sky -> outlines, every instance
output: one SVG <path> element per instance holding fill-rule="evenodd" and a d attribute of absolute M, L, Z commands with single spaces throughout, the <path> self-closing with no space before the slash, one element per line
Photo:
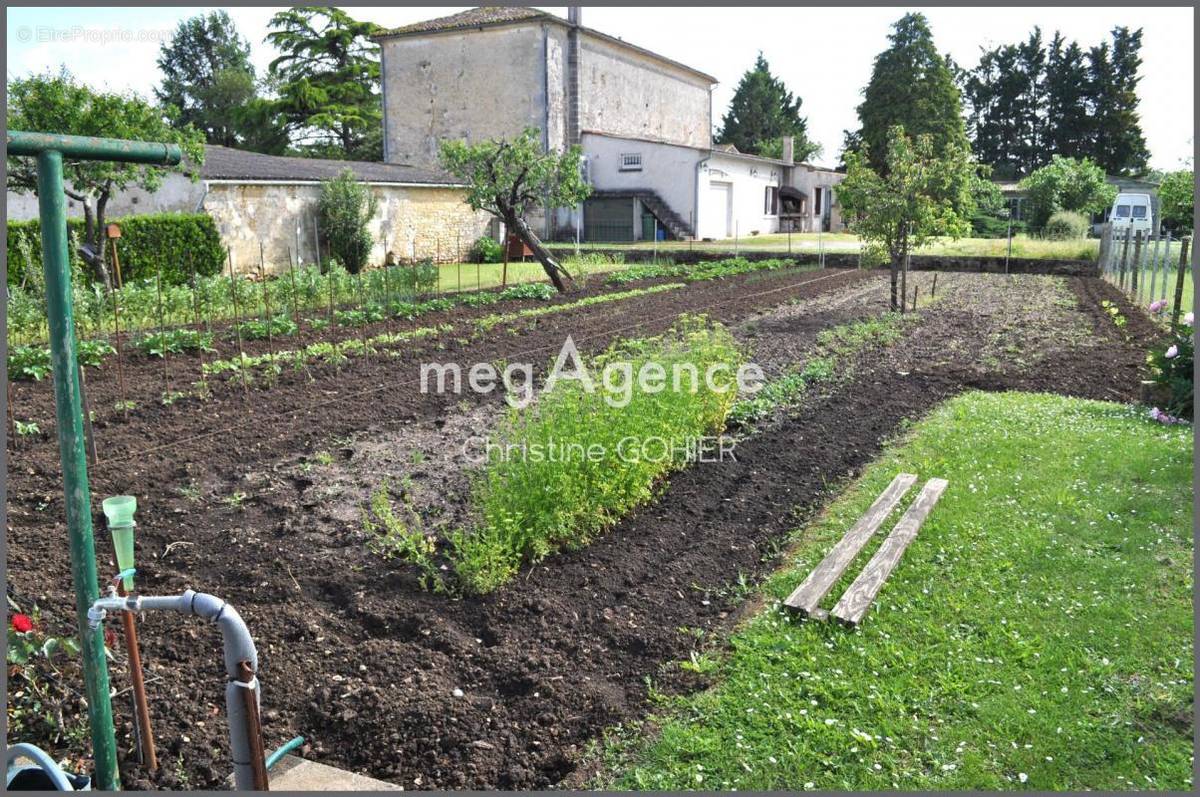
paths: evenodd
<path fill-rule="evenodd" d="M 774 71 L 802 101 L 810 135 L 824 150 L 814 161 L 828 165 L 837 161 L 844 130 L 858 127 L 856 109 L 876 56 L 885 46 L 890 24 L 908 10 L 918 10 L 928 16 L 938 48 L 964 66 L 976 64 L 981 48 L 1024 39 L 1035 25 L 1049 38 L 1056 29 L 1086 48 L 1103 40 L 1115 25 L 1144 28 L 1140 112 L 1153 168 L 1173 170 L 1191 162 L 1193 144 L 1194 88 L 1193 8 L 1151 8 L 1139 4 L 1122 7 L 1070 8 L 787 8 L 745 7 L 727 8 L 583 7 L 584 24 L 712 74 L 720 81 L 714 92 L 714 125 L 718 125 L 739 79 L 761 49 Z M 93 86 L 148 95 L 161 76 L 155 62 L 161 42 L 168 40 L 178 21 L 209 8 L 190 6 L 179 8 L 7 8 L 7 74 L 9 79 L 64 66 Z M 264 42 L 269 18 L 280 7 L 227 8 L 243 36 L 251 41 L 256 67 L 263 73 L 275 52 Z M 350 14 L 388 27 L 458 12 L 467 7 L 345 7 Z M 566 7 L 540 7 L 565 17 Z"/>

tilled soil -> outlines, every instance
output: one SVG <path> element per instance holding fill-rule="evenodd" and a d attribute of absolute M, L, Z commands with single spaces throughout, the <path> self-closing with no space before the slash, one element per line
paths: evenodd
<path fill-rule="evenodd" d="M 702 310 L 733 326 L 771 373 L 803 358 L 821 329 L 883 311 L 886 275 L 828 271 L 726 279 L 541 319 L 515 334 L 499 327 L 484 339 L 427 341 L 393 359 L 364 359 L 308 377 L 287 374 L 270 390 L 224 385 L 204 404 L 153 405 L 97 428 L 103 461 L 92 470 L 94 496 L 130 491 L 139 495 L 140 587 L 146 594 L 167 594 L 187 586 L 219 594 L 239 608 L 259 643 L 268 748 L 300 733 L 310 740 L 307 756 L 415 788 L 536 788 L 577 781 L 582 752 L 608 726 L 640 716 L 646 708 L 646 678 L 667 691 L 694 688 L 698 683 L 670 664 L 736 622 L 736 582 L 752 582 L 770 569 L 788 531 L 868 462 L 905 419 L 915 418 L 949 395 L 967 388 L 1051 390 L 1089 397 L 1134 400 L 1153 326 L 1104 282 L 1083 278 L 942 275 L 936 302 L 923 309 L 901 342 L 859 358 L 851 379 L 738 443 L 735 461 L 698 464 L 675 475 L 656 499 L 587 548 L 552 556 L 488 597 L 457 600 L 420 591 L 412 572 L 369 555 L 350 507 L 381 476 L 421 469 L 410 453 L 422 440 L 440 445 L 486 419 L 488 402 L 418 394 L 412 383 L 420 361 L 548 360 L 569 333 L 585 350 L 601 347 L 615 337 L 661 331 L 680 313 Z M 123 761 L 128 786 L 219 787 L 228 771 L 218 641 L 212 628 L 147 615 L 141 631 L 155 726 L 167 765 L 152 777 Z M 56 447 L 49 440 L 10 451 L 9 548 L 10 586 L 68 621 L 71 601 Z M 18 399 L 50 418 L 48 389 L 29 388 Z M 1118 303 L 1130 322 L 1119 331 L 1097 304 L 1102 297 Z M 127 700 L 114 701 L 126 754 L 131 743 Z M 88 388 L 111 402 L 111 376 L 100 371 Z M 381 438 L 400 450 L 363 457 L 364 447 Z M 319 450 L 333 459 L 303 469 Z"/>

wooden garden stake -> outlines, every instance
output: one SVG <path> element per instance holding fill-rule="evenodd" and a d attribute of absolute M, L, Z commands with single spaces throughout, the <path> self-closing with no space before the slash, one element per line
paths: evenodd
<path fill-rule="evenodd" d="M 272 323 L 273 319 L 270 307 L 269 290 L 266 279 L 265 270 L 265 262 L 263 245 L 260 239 L 260 266 L 259 273 L 262 290 L 264 307 L 268 350 L 268 355 L 273 365 L 274 363 L 273 343 L 272 334 Z"/>
<path fill-rule="evenodd" d="M 245 356 L 242 350 L 242 340 L 240 326 L 240 312 L 232 259 L 231 249 L 227 248 L 227 256 L 229 268 L 231 292 L 233 300 L 234 312 L 234 325 L 236 341 L 239 351 L 240 366 L 239 371 L 244 395 L 248 393 L 248 388 L 245 370 Z"/>
<path fill-rule="evenodd" d="M 289 267 L 291 287 L 291 301 L 293 313 L 293 322 L 299 327 L 300 321 L 298 311 L 296 282 L 295 277 L 295 260 L 290 246 L 288 251 L 289 257 Z"/>
<path fill-rule="evenodd" d="M 82 406 L 86 446 L 89 459 L 92 465 L 98 464 L 98 455 L 94 437 L 90 403 L 88 399 L 82 364 L 77 363 L 80 386 L 80 397 Z"/>
<path fill-rule="evenodd" d="M 143 669 L 134 613 L 127 611 L 120 611 L 122 626 L 126 646 L 131 682 L 134 707 L 135 726 L 141 763 L 150 771 L 155 771 L 158 767 L 156 751 L 145 688 Z M 127 594 L 123 586 L 123 579 L 115 578 L 118 595 L 123 596 Z"/>
<path fill-rule="evenodd" d="M 919 287 L 915 282 L 914 285 L 912 304 L 912 309 L 915 313 L 917 307 L 918 289 Z"/>
<path fill-rule="evenodd" d="M 126 398 L 123 376 L 122 357 L 122 348 L 119 323 L 119 303 L 118 292 L 121 279 L 119 261 L 115 238 L 109 237 L 114 263 L 117 285 L 112 286 L 111 293 L 113 302 L 114 324 L 114 340 L 116 352 L 116 365 L 118 388 L 123 415 L 127 418 L 128 414 L 128 402 Z M 112 228 L 117 225 L 110 225 L 110 233 Z"/>
<path fill-rule="evenodd" d="M 156 274 L 157 310 L 159 325 L 160 342 L 162 347 L 163 374 L 164 378 L 164 399 L 169 399 L 170 393 L 170 383 L 168 357 L 169 351 L 165 331 L 162 296 L 162 286 L 161 263 Z"/>
<path fill-rule="evenodd" d="M 937 274 L 936 270 L 933 275 L 933 279 L 931 289 L 931 298 L 933 298 L 936 294 Z"/>
<path fill-rule="evenodd" d="M 193 314 L 193 323 L 199 333 L 202 328 L 199 307 L 199 291 L 197 275 L 191 251 L 188 250 L 188 262 L 191 275 Z M 200 367 L 200 385 L 207 385 L 204 368 L 203 345 L 196 347 L 197 354 Z M 208 332 L 208 324 L 203 325 L 204 332 Z"/>
<path fill-rule="evenodd" d="M 1119 268 L 1119 288 L 1125 289 L 1126 275 L 1131 238 L 1131 229 L 1127 228 L 1124 241 Z"/>
<path fill-rule="evenodd" d="M 327 274 L 328 278 L 329 292 L 329 316 L 330 324 L 332 325 L 334 317 L 334 276 L 331 267 Z"/>
<path fill-rule="evenodd" d="M 1135 234 L 1134 253 L 1131 274 L 1131 282 L 1130 291 L 1133 296 L 1139 297 L 1139 277 L 1142 267 L 1142 257 L 1143 231 L 1139 230 Z"/>
<path fill-rule="evenodd" d="M 7 414 L 8 434 L 14 448 L 15 448 L 17 440 L 15 429 L 15 425 L 13 405 L 13 386 L 11 380 L 6 380 L 6 385 L 7 399 L 6 406 Z"/>
<path fill-rule="evenodd" d="M 1175 286 L 1171 325 L 1172 332 L 1177 331 L 1182 307 L 1184 280 L 1187 274 L 1188 256 L 1188 251 L 1191 240 L 1190 238 L 1182 238 L 1180 256 L 1178 263 Z"/>

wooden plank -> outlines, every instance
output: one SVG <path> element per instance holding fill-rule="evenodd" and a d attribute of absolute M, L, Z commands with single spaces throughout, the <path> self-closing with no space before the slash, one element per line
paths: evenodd
<path fill-rule="evenodd" d="M 833 587 L 846 569 L 917 479 L 915 474 L 899 473 L 872 504 L 865 513 L 786 600 L 784 605 L 806 616 L 817 618 L 818 605 Z"/>
<path fill-rule="evenodd" d="M 846 624 L 858 625 L 907 547 L 917 535 L 919 529 L 949 483 L 941 478 L 933 478 L 926 482 L 921 492 L 874 555 L 851 585 L 841 597 L 831 612 L 831 616 Z"/>

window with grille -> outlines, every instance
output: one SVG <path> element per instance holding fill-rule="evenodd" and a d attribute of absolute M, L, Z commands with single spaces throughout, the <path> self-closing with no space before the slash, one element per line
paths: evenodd
<path fill-rule="evenodd" d="M 620 171 L 638 171 L 642 170 L 642 157 L 641 153 L 624 153 L 620 155 L 621 160 Z"/>

